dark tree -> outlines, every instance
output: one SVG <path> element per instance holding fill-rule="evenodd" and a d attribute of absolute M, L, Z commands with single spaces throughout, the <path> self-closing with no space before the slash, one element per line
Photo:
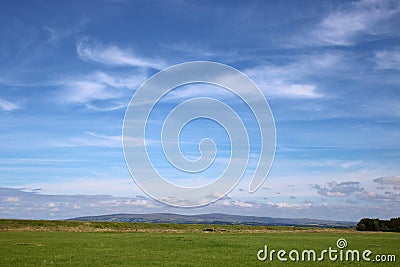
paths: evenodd
<path fill-rule="evenodd" d="M 356 227 L 356 230 L 361 231 L 374 231 L 395 232 L 400 232 L 400 217 L 396 218 L 393 218 L 389 220 L 381 220 L 377 218 L 372 218 L 374 219 L 368 218 L 364 218 L 359 221 Z"/>

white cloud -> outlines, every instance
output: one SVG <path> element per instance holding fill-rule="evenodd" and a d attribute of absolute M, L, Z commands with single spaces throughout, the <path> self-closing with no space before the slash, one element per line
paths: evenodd
<path fill-rule="evenodd" d="M 312 203 L 299 204 L 293 203 L 280 202 L 278 203 L 268 202 L 267 204 L 271 206 L 276 207 L 280 209 L 291 209 L 300 210 L 307 209 L 311 208 L 312 204 Z"/>
<path fill-rule="evenodd" d="M 63 147 L 70 147 L 85 146 L 106 147 L 117 148 L 122 146 L 122 135 L 105 135 L 97 134 L 93 132 L 86 132 L 86 136 L 82 137 L 77 137 L 66 140 L 54 142 L 53 145 Z"/>
<path fill-rule="evenodd" d="M 357 37 L 364 35 L 381 35 L 386 33 L 381 30 L 381 25 L 387 24 L 386 21 L 396 16 L 400 10 L 400 6 L 398 1 L 385 1 L 363 0 L 365 1 L 352 2 L 349 8 L 342 8 L 331 13 L 323 19 L 319 25 L 315 29 L 311 31 L 311 36 L 307 36 L 307 40 L 303 42 L 317 42 L 321 44 L 338 45 L 346 46 L 351 45 L 357 42 Z"/>
<path fill-rule="evenodd" d="M 104 195 L 127 196 L 133 196 L 142 192 L 136 185 L 127 172 L 125 173 L 124 177 L 112 176 L 111 177 L 105 173 L 98 172 L 96 173 L 91 173 L 89 178 L 69 179 L 55 179 L 51 181 L 33 181 L 24 185 L 24 188 L 41 188 L 41 192 L 31 192 L 33 193 L 55 195 L 61 195 L 65 194 L 73 195 L 77 194 L 82 195 Z M 28 192 L 28 189 L 23 190 Z M 10 196 L 16 196 L 15 194 Z"/>
<path fill-rule="evenodd" d="M 66 28 L 62 28 L 54 27 L 50 25 L 44 25 L 43 28 L 48 34 L 48 37 L 47 42 L 49 43 L 53 43 L 58 42 L 75 35 L 83 31 L 87 23 L 87 19 L 82 19 L 84 20 L 70 21 L 73 23 L 68 23 L 68 27 Z"/>
<path fill-rule="evenodd" d="M 159 207 L 155 201 L 146 199 L 126 198 L 113 198 L 109 199 L 97 202 L 95 205 L 99 206 L 118 207 L 125 207 L 125 208 L 130 206 L 139 207 L 150 208 L 154 208 Z"/>
<path fill-rule="evenodd" d="M 96 138 L 105 140 L 116 143 L 121 143 L 122 141 L 122 135 L 114 135 L 116 136 L 105 135 L 97 134 L 93 132 L 87 132 L 87 134 Z"/>
<path fill-rule="evenodd" d="M 95 72 L 81 77 L 73 78 L 68 78 L 58 83 L 58 85 L 65 88 L 57 95 L 60 101 L 68 103 L 77 103 L 85 105 L 89 109 L 97 111 L 109 111 L 121 109 L 126 107 L 132 95 L 132 91 L 136 88 L 146 79 L 146 75 L 143 73 L 139 73 L 135 75 L 123 76 L 125 75 L 113 75 L 100 71 Z"/>
<path fill-rule="evenodd" d="M 20 201 L 20 198 L 18 197 L 6 197 L 1 201 L 9 203 L 15 203 Z"/>
<path fill-rule="evenodd" d="M 362 192 L 359 197 L 373 201 L 368 205 L 352 203 L 344 205 L 305 201 L 294 203 L 290 201 L 267 201 L 263 200 L 249 201 L 230 199 L 223 199 L 207 206 L 190 211 L 186 211 L 161 204 L 149 198 L 141 196 L 131 197 L 116 197 L 109 195 L 99 195 L 99 181 L 93 180 L 89 183 L 77 183 L 69 181 L 63 185 L 57 183 L 55 190 L 50 195 L 42 192 L 30 192 L 23 189 L 9 188 L 0 188 L 0 193 L 5 197 L 18 198 L 19 202 L 8 202 L 0 201 L 0 212 L 4 218 L 29 218 L 42 219 L 57 218 L 61 219 L 92 215 L 99 215 L 121 213 L 155 213 L 159 212 L 178 213 L 195 213 L 199 214 L 212 213 L 238 214 L 259 216 L 266 213 L 270 217 L 333 219 L 331 214 L 337 214 L 336 220 L 349 220 L 356 221 L 363 217 L 377 216 L 383 218 L 388 218 L 399 212 L 398 205 L 387 205 L 388 201 L 399 201 L 399 194 L 393 194 L 385 193 L 385 195 Z M 116 193 L 126 190 L 130 196 L 134 195 L 129 186 L 115 183 L 115 180 L 109 180 L 106 188 L 112 188 Z M 85 188 L 92 189 L 93 194 L 76 194 L 76 188 Z M 100 189 L 105 185 L 100 183 Z"/>
<path fill-rule="evenodd" d="M 382 177 L 374 179 L 374 182 L 376 182 L 382 185 L 387 186 L 393 186 L 394 189 L 400 190 L 400 176 L 385 176 L 387 177 Z"/>
<path fill-rule="evenodd" d="M 254 208 L 259 206 L 260 205 L 252 202 L 233 200 L 222 200 L 215 202 L 213 205 L 217 206 L 230 207 L 250 208 Z"/>
<path fill-rule="evenodd" d="M 325 97 L 324 93 L 318 88 L 318 84 L 312 80 L 312 76 L 317 72 L 321 75 L 325 73 L 337 73 L 345 69 L 349 65 L 344 56 L 340 53 L 327 52 L 322 54 L 313 54 L 296 58 L 293 62 L 286 65 L 262 65 L 251 68 L 244 71 L 260 88 L 268 97 L 277 98 L 315 99 Z M 131 77 L 118 76 L 103 72 L 98 71 L 88 75 L 75 79 L 68 79 L 62 83 L 68 88 L 66 89 L 61 97 L 64 101 L 83 103 L 87 108 L 98 111 L 108 111 L 120 109 L 126 107 L 128 100 L 127 92 L 132 93 L 124 89 L 131 89 L 139 86 L 146 78 L 146 73 L 139 73 L 138 75 Z M 199 96 L 210 96 L 224 98 L 233 95 L 225 89 L 207 84 L 189 84 L 172 91 L 166 95 L 165 100 L 170 100 L 187 98 L 191 98 Z M 103 101 L 105 100 L 112 100 L 105 103 L 92 103 L 95 101 Z M 125 96 L 126 100 L 120 101 Z"/>
<path fill-rule="evenodd" d="M 109 195 L 101 195 L 97 194 L 87 195 L 66 194 L 70 186 L 78 187 L 71 182 L 69 186 L 66 182 L 64 189 L 60 188 L 60 183 L 58 188 L 59 194 L 47 194 L 31 192 L 22 189 L 6 188 L 0 188 L 0 192 L 7 196 L 8 202 L 4 201 L 0 201 L 0 214 L 9 218 L 42 219 L 57 218 L 62 219 L 88 215 L 89 214 L 95 214 L 132 213 L 136 213 L 144 209 L 148 209 L 152 210 L 156 209 L 160 212 L 161 205 L 155 201 L 144 197 L 116 197 Z M 96 180 L 86 186 L 97 188 Z M 108 186 L 116 183 L 111 182 Z"/>
<path fill-rule="evenodd" d="M 355 62 L 354 56 L 346 52 L 335 50 L 330 51 L 315 52 L 290 58 L 290 62 L 283 64 L 273 64 L 269 63 L 246 69 L 243 72 L 249 76 L 260 88 L 268 98 L 305 99 L 317 99 L 322 98 L 333 97 L 337 92 L 321 86 L 325 83 L 320 82 L 322 78 L 331 80 L 337 78 L 341 78 L 347 76 L 359 67 Z"/>
<path fill-rule="evenodd" d="M 21 108 L 20 107 L 18 104 L 17 104 L 10 101 L 4 99 L 0 99 L 0 110 L 7 111 L 13 111 Z"/>
<path fill-rule="evenodd" d="M 175 88 L 166 95 L 165 99 L 168 100 L 178 100 L 176 99 L 183 100 L 181 99 L 209 96 L 215 96 L 213 97 L 219 96 L 223 97 L 225 96 L 229 96 L 230 94 L 227 89 L 221 88 L 219 86 L 203 83 L 198 83 L 194 84 L 190 84 Z"/>
<path fill-rule="evenodd" d="M 319 185 L 314 185 L 313 188 L 317 189 L 317 193 L 324 196 L 339 197 L 343 197 L 348 196 L 354 193 L 360 192 L 364 192 L 365 191 L 361 186 L 359 182 L 351 181 L 344 182 L 338 183 L 334 181 L 329 183 L 328 183 L 326 187 L 322 187 Z"/>
<path fill-rule="evenodd" d="M 323 97 L 323 94 L 317 91 L 317 86 L 313 83 L 308 81 L 300 82 L 294 82 L 293 80 L 296 75 L 300 81 L 302 74 L 297 72 L 289 73 L 293 66 L 285 66 L 281 67 L 273 66 L 259 66 L 251 69 L 245 70 L 245 72 L 257 85 L 265 94 L 267 97 L 274 98 L 299 98 L 306 99 L 319 98 Z"/>
<path fill-rule="evenodd" d="M 258 205 L 255 205 L 257 204 L 247 202 L 237 201 L 233 201 L 233 205 L 236 206 L 238 206 L 242 208 L 253 208 Z"/>
<path fill-rule="evenodd" d="M 260 86 L 266 89 L 266 94 L 273 97 L 292 98 L 318 98 L 322 97 L 322 94 L 318 93 L 316 85 L 312 84 L 295 84 L 297 83 L 291 84 L 280 80 L 276 80 L 271 83 L 264 81 L 260 82 Z"/>
<path fill-rule="evenodd" d="M 165 63 L 159 60 L 142 58 L 136 55 L 131 51 L 122 49 L 115 45 L 106 46 L 100 43 L 93 42 L 83 39 L 76 43 L 77 52 L 79 57 L 83 60 L 88 61 L 92 61 L 104 64 L 118 66 L 128 66 L 148 68 L 161 69 L 165 67 Z"/>
<path fill-rule="evenodd" d="M 109 101 L 111 102 L 101 105 L 95 105 L 89 102 L 90 103 L 85 103 L 85 107 L 88 109 L 95 111 L 99 111 L 103 112 L 112 111 L 123 109 L 127 107 L 127 103 L 120 101 Z"/>
<path fill-rule="evenodd" d="M 400 49 L 395 49 L 397 50 L 387 50 L 377 51 L 373 59 L 378 69 L 387 69 L 400 70 Z"/>
<path fill-rule="evenodd" d="M 123 138 L 122 134 L 116 135 L 112 135 L 98 134 L 93 132 L 87 131 L 84 136 L 67 138 L 63 140 L 58 140 L 51 142 L 52 145 L 60 147 L 78 147 L 80 146 L 95 147 L 122 148 Z M 158 142 L 150 139 L 144 139 L 132 136 L 125 135 L 124 138 L 125 144 L 125 148 L 140 147 L 145 146 L 143 145 L 149 146 Z"/>
<path fill-rule="evenodd" d="M 386 203 L 387 206 L 389 202 L 392 206 L 397 206 L 400 201 L 400 193 L 387 191 L 381 192 L 372 191 L 370 192 L 362 192 L 357 195 L 359 198 L 375 202 L 376 203 Z"/>
<path fill-rule="evenodd" d="M 363 162 L 360 160 L 357 161 L 346 162 L 340 165 L 342 166 L 340 167 L 344 168 L 348 168 L 359 164 Z"/>
<path fill-rule="evenodd" d="M 111 75 L 107 73 L 101 71 L 97 71 L 88 77 L 89 79 L 94 80 L 111 87 L 118 88 L 125 88 L 132 89 L 136 87 L 142 82 L 144 81 L 147 76 L 145 73 L 140 73 L 135 75 L 131 74 L 126 76 L 121 76 Z"/>
<path fill-rule="evenodd" d="M 106 90 L 106 87 L 102 84 L 94 82 L 86 81 L 71 81 L 68 85 L 69 88 L 68 93 L 64 99 L 69 102 L 74 102 L 83 103 L 88 102 L 94 100 L 101 100 L 113 98 L 117 96 Z"/>

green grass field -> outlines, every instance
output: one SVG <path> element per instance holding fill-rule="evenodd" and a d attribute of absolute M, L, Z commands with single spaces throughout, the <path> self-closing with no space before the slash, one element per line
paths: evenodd
<path fill-rule="evenodd" d="M 361 233 L 350 229 L 338 230 L 326 230 L 307 228 L 229 226 L 154 224 L 114 223 L 95 223 L 44 221 L 22 221 L 0 220 L 0 266 L 376 266 L 397 266 L 400 259 L 400 235 L 396 233 Z M 333 262 L 329 261 L 328 256 L 321 262 L 280 262 L 276 258 L 272 261 L 259 261 L 256 253 L 266 245 L 271 249 L 279 250 L 284 249 L 288 252 L 293 249 L 300 251 L 307 249 L 313 249 L 319 254 L 321 250 L 330 248 L 336 249 L 336 242 L 338 238 L 345 238 L 348 243 L 347 249 L 356 249 L 361 252 L 366 249 L 372 250 L 371 260 L 377 254 L 387 255 L 392 254 L 396 256 L 396 262 Z M 204 228 L 214 228 L 216 232 L 204 232 Z"/>

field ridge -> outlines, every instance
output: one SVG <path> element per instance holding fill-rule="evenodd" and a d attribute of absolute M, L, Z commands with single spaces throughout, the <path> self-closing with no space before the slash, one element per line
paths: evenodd
<path fill-rule="evenodd" d="M 124 222 L 111 222 L 89 221 L 57 220 L 26 220 L 0 219 L 0 232 L 23 232 L 23 231 L 38 232 L 56 231 L 63 232 L 143 232 L 182 233 L 203 232 L 207 233 L 212 232 L 227 233 L 256 233 L 279 232 L 292 232 L 296 231 L 307 232 L 354 232 L 355 228 L 325 228 L 317 227 L 283 226 L 262 226 L 240 225 L 205 224 L 180 224 L 176 223 Z"/>

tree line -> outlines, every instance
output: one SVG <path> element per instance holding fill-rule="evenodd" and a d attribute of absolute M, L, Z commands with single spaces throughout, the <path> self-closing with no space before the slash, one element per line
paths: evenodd
<path fill-rule="evenodd" d="M 374 231 L 395 232 L 400 232 L 400 217 L 396 218 L 392 218 L 389 220 L 381 220 L 377 218 L 364 218 L 359 221 L 356 227 L 356 230 L 361 231 Z"/>

